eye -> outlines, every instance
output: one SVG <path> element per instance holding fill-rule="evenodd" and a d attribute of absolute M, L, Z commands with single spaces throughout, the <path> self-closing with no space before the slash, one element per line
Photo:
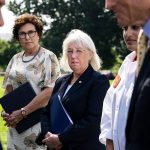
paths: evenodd
<path fill-rule="evenodd" d="M 19 35 L 21 36 L 27 34 L 24 32 L 20 32 Z"/>
<path fill-rule="evenodd" d="M 73 52 L 73 50 L 69 49 L 67 51 L 68 54 Z"/>
<path fill-rule="evenodd" d="M 140 28 L 140 26 L 136 25 L 132 25 L 131 28 L 136 31 L 137 30 L 141 29 Z"/>
<path fill-rule="evenodd" d="M 76 52 L 78 53 L 82 53 L 83 51 L 84 50 L 77 49 Z"/>
<path fill-rule="evenodd" d="M 28 31 L 28 34 L 32 34 L 36 31 Z"/>

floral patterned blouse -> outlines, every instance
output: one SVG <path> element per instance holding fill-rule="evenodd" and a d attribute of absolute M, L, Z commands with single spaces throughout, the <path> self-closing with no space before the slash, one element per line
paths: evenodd
<path fill-rule="evenodd" d="M 12 85 L 13 89 L 17 88 L 18 87 L 22 84 L 28 81 L 30 82 L 32 86 L 36 93 L 37 94 L 45 87 L 54 87 L 55 81 L 58 77 L 60 74 L 60 70 L 58 60 L 55 54 L 50 51 L 43 48 L 41 48 L 37 55 L 36 55 L 34 59 L 31 59 L 35 56 L 25 56 L 23 51 L 18 53 L 15 55 L 13 57 L 10 61 L 7 67 L 3 85 L 5 89 L 7 85 Z M 7 149 L 10 150 L 23 150 L 27 149 L 28 150 L 32 149 L 30 150 L 36 149 L 34 150 L 41 149 L 45 149 L 43 148 L 38 146 L 35 142 L 35 140 L 37 136 L 41 130 L 40 127 L 40 123 L 37 123 L 37 124 L 23 132 L 24 133 L 18 134 L 14 127 L 13 128 L 9 127 L 8 134 L 7 145 Z"/>

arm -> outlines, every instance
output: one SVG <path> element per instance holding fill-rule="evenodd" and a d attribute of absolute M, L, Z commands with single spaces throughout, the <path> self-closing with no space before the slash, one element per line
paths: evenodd
<path fill-rule="evenodd" d="M 47 103 L 51 94 L 51 91 L 49 91 L 49 88 L 47 88 L 45 89 L 36 96 L 29 104 L 24 107 L 25 113 L 25 115 L 22 114 L 22 110 L 21 109 L 13 111 L 10 115 L 9 115 L 5 113 L 5 115 L 3 112 L 3 117 L 6 122 L 6 124 L 7 126 L 16 127 L 17 123 L 18 123 L 25 117 L 36 110 L 45 106 Z"/>
<path fill-rule="evenodd" d="M 99 138 L 100 142 L 104 144 L 106 144 L 106 139 L 112 139 L 112 107 L 113 91 L 113 87 L 111 86 L 108 90 L 103 103 L 103 107 L 101 120 L 100 129 L 101 127 L 101 132 Z"/>
<path fill-rule="evenodd" d="M 109 139 L 107 139 L 106 142 L 106 150 L 114 150 L 113 141 Z"/>
<path fill-rule="evenodd" d="M 52 88 L 47 88 L 49 87 L 46 88 L 37 95 L 29 104 L 24 107 L 26 111 L 26 115 L 30 114 L 31 113 L 38 109 L 42 108 L 46 106 L 48 102 L 50 97 L 51 97 L 52 92 Z"/>
<path fill-rule="evenodd" d="M 55 84 L 55 82 L 58 77 L 60 73 L 60 70 L 58 60 L 54 53 L 49 53 L 51 54 L 46 54 L 44 64 L 44 71 L 45 73 L 44 84 L 42 88 L 43 88 L 45 89 L 41 91 L 29 104 L 24 107 L 25 110 L 27 115 L 31 113 L 40 108 L 42 108 L 46 106 L 47 105 L 52 93 L 53 88 Z"/>

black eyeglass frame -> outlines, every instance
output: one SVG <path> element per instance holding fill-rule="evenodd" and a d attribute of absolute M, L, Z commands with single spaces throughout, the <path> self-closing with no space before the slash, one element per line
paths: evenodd
<path fill-rule="evenodd" d="M 27 32 L 22 32 L 18 33 L 19 38 L 21 39 L 25 39 L 27 34 L 30 38 L 31 38 L 35 36 L 37 32 L 36 30 L 32 31 L 34 30 L 31 30 Z"/>

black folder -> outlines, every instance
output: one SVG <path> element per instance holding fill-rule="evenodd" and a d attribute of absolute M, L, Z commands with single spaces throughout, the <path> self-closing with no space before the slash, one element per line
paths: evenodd
<path fill-rule="evenodd" d="M 72 126 L 73 122 L 68 113 L 64 107 L 60 99 L 59 95 L 56 94 L 52 99 L 51 105 L 50 108 L 50 116 L 51 128 L 51 132 L 55 134 L 57 134 L 61 133 L 65 131 Z"/>
<path fill-rule="evenodd" d="M 17 88 L 11 92 L 1 98 L 0 99 L 0 103 L 5 111 L 6 112 L 10 114 L 11 113 L 16 110 L 20 109 L 28 104 L 36 95 L 36 94 L 31 85 L 29 82 L 27 82 L 21 85 Z M 25 118 L 23 119 L 17 124 L 16 129 L 18 133 L 21 133 L 34 125 L 40 121 L 40 118 L 42 110 L 43 109 L 39 109 L 30 114 Z"/>

